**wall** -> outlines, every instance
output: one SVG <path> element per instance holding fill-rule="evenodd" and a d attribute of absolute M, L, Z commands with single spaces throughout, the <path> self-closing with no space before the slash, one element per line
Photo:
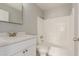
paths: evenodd
<path fill-rule="evenodd" d="M 55 53 L 53 55 L 73 55 L 74 50 L 73 50 L 73 47 L 74 45 L 73 45 L 73 19 L 72 19 L 72 16 L 64 16 L 64 17 L 59 17 L 60 18 L 48 19 L 47 21 L 44 22 L 44 28 L 45 28 L 45 37 L 47 38 L 45 40 L 46 40 L 51 43 L 52 45 L 56 45 L 56 46 L 54 46 L 55 49 L 58 49 L 58 50 L 55 50 Z M 57 48 L 56 46 L 58 46 Z M 60 49 L 60 50 L 59 50 Z M 63 52 L 62 52 L 63 51 Z"/>
<path fill-rule="evenodd" d="M 24 15 L 24 19 L 23 23 L 24 21 L 23 30 L 25 31 L 29 34 L 37 34 L 37 18 L 38 16 L 42 16 L 43 14 L 41 13 L 43 13 L 36 5 L 32 4 L 24 4 L 24 12 L 25 10 Z"/>
<path fill-rule="evenodd" d="M 37 43 L 40 44 L 41 44 L 44 39 L 44 21 L 42 18 L 38 17 L 37 20 L 37 38 L 38 36 Z M 42 37 L 43 37 L 43 38 L 39 38 Z"/>
<path fill-rule="evenodd" d="M 51 17 L 46 19 L 45 21 L 44 19 L 44 31 L 45 35 L 44 33 L 45 37 L 45 41 L 49 42 L 52 46 L 53 47 L 49 50 L 53 49 L 54 50 L 49 52 L 52 52 L 48 54 L 54 53 L 52 54 L 58 56 L 56 55 L 61 56 L 66 55 L 64 56 L 74 55 L 74 43 L 73 39 L 74 33 L 74 17 L 73 19 L 74 15 L 73 17 L 73 11 L 72 14 L 71 14 L 64 16 L 64 15 L 60 17 L 51 18 Z M 52 12 L 51 11 L 51 13 L 52 13 Z M 70 13 L 70 12 L 69 11 L 69 13 Z M 50 15 L 50 14 L 49 13 L 49 15 Z M 53 15 L 52 14 L 52 16 L 53 16 Z"/>
<path fill-rule="evenodd" d="M 69 15 L 71 13 L 72 5 L 69 5 L 65 6 L 55 7 L 49 10 L 46 10 L 44 13 L 44 15 L 45 19 L 50 18 L 60 17 L 64 15 L 65 17 L 65 15 Z"/>
<path fill-rule="evenodd" d="M 54 11 L 49 11 L 45 13 L 45 19 L 43 20 L 42 18 L 42 20 L 38 18 L 38 27 L 39 25 L 38 29 L 39 33 L 38 31 L 38 38 L 39 40 L 44 40 L 49 43 L 51 44 L 48 44 L 52 47 L 48 50 L 50 50 L 49 53 L 51 56 L 51 52 L 54 56 L 70 56 L 74 55 L 74 43 L 73 39 L 74 35 L 74 8 L 72 9 L 73 8 L 69 9 L 65 10 L 65 8 L 63 11 L 63 7 L 62 9 L 59 9 L 59 12 L 57 8 L 56 10 L 54 9 L 56 11 L 52 12 Z M 41 34 L 42 35 L 44 36 L 44 39 L 40 39 Z M 38 42 L 41 43 L 40 41 Z"/>
<path fill-rule="evenodd" d="M 40 9 L 35 5 L 31 3 L 26 3 L 24 4 L 23 5 L 23 25 L 13 24 L 4 22 L 0 22 L 0 32 L 15 32 L 24 31 L 28 34 L 36 34 L 37 30 L 37 24 L 36 26 L 37 22 L 36 19 L 37 21 L 37 16 L 43 15 L 42 14 L 42 13 Z"/>

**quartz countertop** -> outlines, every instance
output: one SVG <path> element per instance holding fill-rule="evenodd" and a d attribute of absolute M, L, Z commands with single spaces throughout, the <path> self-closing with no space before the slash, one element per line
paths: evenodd
<path fill-rule="evenodd" d="M 23 35 L 25 36 L 21 36 L 11 37 L 0 37 L 0 47 L 1 47 L 11 44 L 23 41 L 33 39 L 31 38 L 36 38 L 36 36 L 34 35 Z"/>

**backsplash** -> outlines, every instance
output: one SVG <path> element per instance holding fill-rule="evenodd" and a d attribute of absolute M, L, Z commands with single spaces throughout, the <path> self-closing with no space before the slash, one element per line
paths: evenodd
<path fill-rule="evenodd" d="M 27 35 L 26 32 L 0 32 L 0 37 L 13 37 L 20 36 Z"/>
<path fill-rule="evenodd" d="M 0 32 L 0 37 L 8 37 L 8 33 L 4 32 Z"/>
<path fill-rule="evenodd" d="M 27 35 L 26 32 L 17 32 L 17 36 L 20 36 Z"/>

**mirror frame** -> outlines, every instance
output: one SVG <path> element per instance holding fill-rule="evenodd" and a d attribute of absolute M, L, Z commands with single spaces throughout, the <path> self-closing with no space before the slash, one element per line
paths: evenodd
<path fill-rule="evenodd" d="M 11 22 L 10 19 L 9 17 L 9 21 L 4 21 L 0 20 L 0 22 L 8 23 L 15 24 L 22 25 L 23 23 L 23 2 L 22 4 L 22 12 L 21 10 L 22 20 L 21 18 L 22 23 L 15 22 Z M 4 4 L 3 2 L 2 4 Z M 4 10 L 3 8 L 2 10 Z M 18 4 L 19 4 L 19 3 L 18 2 Z M 6 11 L 6 10 L 5 9 L 5 11 Z"/>

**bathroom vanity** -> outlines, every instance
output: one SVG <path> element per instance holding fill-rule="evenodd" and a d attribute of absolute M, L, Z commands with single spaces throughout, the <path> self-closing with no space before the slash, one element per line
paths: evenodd
<path fill-rule="evenodd" d="M 11 37 L 1 38 L 0 36 L 0 56 L 35 56 L 36 54 L 36 37 L 32 35 L 24 35 L 26 36 L 15 37 Z"/>

